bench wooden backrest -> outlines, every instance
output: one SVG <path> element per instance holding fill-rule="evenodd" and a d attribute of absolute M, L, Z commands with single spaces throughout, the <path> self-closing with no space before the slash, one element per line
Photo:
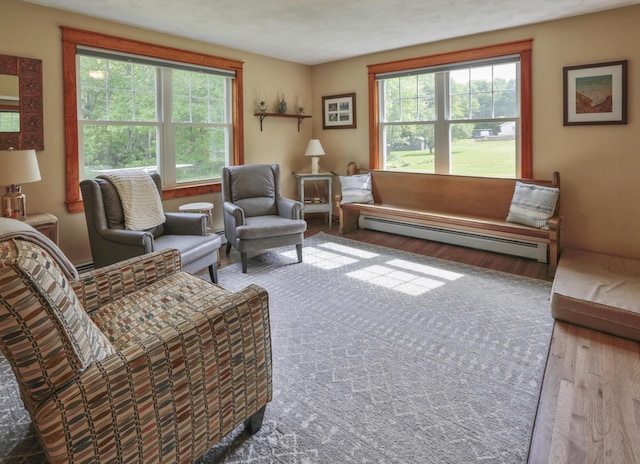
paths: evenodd
<path fill-rule="evenodd" d="M 426 210 L 448 214 L 479 216 L 492 219 L 504 220 L 507 216 L 514 191 L 516 179 L 510 179 L 432 174 L 372 170 L 372 190 L 375 203 L 398 208 L 417 210 Z M 550 187 L 559 187 L 559 174 L 554 172 L 552 180 L 541 180 L 523 179 L 520 181 Z"/>

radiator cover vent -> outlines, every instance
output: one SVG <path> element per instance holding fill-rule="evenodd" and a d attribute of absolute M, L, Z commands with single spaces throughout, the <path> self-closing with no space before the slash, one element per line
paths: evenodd
<path fill-rule="evenodd" d="M 364 215 L 360 215 L 358 224 L 360 228 L 392 233 L 434 241 L 523 257 L 535 259 L 539 262 L 547 263 L 548 247 L 546 243 L 518 240 L 504 237 L 478 234 L 468 231 L 448 229 L 420 224 L 404 222 Z"/>

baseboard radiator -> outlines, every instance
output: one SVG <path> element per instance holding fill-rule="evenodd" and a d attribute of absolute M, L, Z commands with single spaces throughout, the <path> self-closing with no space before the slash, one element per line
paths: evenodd
<path fill-rule="evenodd" d="M 477 234 L 466 231 L 449 229 L 370 216 L 360 214 L 359 219 L 359 228 L 380 231 L 445 243 L 528 258 L 535 259 L 539 262 L 548 263 L 547 253 L 548 245 L 545 243 L 524 241 L 503 237 Z"/>

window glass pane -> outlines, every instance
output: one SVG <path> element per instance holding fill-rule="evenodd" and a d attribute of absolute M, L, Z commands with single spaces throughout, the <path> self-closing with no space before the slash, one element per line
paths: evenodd
<path fill-rule="evenodd" d="M 418 115 L 417 100 L 414 96 L 414 98 L 403 98 L 401 101 L 401 121 L 406 122 L 413 122 L 418 121 Z"/>
<path fill-rule="evenodd" d="M 517 102 L 517 95 L 515 89 L 511 90 L 498 91 L 494 93 L 494 116 L 498 118 L 518 117 Z"/>
<path fill-rule="evenodd" d="M 157 165 L 157 130 L 155 126 L 113 125 L 102 125 L 86 124 L 82 126 L 82 150 L 84 161 L 84 179 L 93 178 L 102 173 L 109 170 L 132 168 L 145 168 L 149 170 L 155 170 Z"/>
<path fill-rule="evenodd" d="M 423 121 L 432 121 L 436 119 L 436 101 L 435 78 L 435 73 L 430 73 L 428 74 L 422 74 L 417 76 L 418 92 L 418 120 Z"/>
<path fill-rule="evenodd" d="M 176 182 L 187 182 L 220 177 L 222 169 L 225 165 L 226 157 L 228 150 L 228 130 L 223 127 L 197 127 L 181 125 L 176 128 Z"/>
<path fill-rule="evenodd" d="M 385 161 L 385 169 L 393 170 L 416 171 L 432 173 L 435 172 L 434 159 L 434 124 L 421 124 L 419 125 L 388 125 L 384 126 Z"/>
<path fill-rule="evenodd" d="M 0 110 L 0 132 L 20 132 L 20 112 L 7 110 L 9 111 Z"/>
<path fill-rule="evenodd" d="M 226 123 L 226 78 L 218 76 L 196 72 L 175 70 L 172 73 L 173 90 L 172 111 L 172 122 L 208 123 Z"/>
<path fill-rule="evenodd" d="M 517 72 L 516 63 L 508 63 L 505 64 L 493 66 L 494 82 L 494 89 L 497 90 L 507 90 L 505 89 L 515 90 L 516 86 Z"/>
<path fill-rule="evenodd" d="M 478 92 L 470 94 L 471 119 L 493 118 L 492 112 L 493 104 L 492 100 L 493 96 L 491 92 Z"/>
<path fill-rule="evenodd" d="M 470 119 L 470 101 L 468 93 L 467 94 L 451 95 L 450 100 L 450 119 Z"/>
<path fill-rule="evenodd" d="M 79 83 L 80 87 L 79 116 L 80 119 L 96 120 L 107 120 L 106 94 L 107 86 L 107 60 L 89 57 L 79 57 L 78 62 Z"/>
<path fill-rule="evenodd" d="M 451 174 L 461 175 L 516 178 L 516 150 L 515 121 L 508 122 L 483 124 L 469 124 L 465 123 L 451 124 L 450 137 L 450 158 Z"/>
<path fill-rule="evenodd" d="M 435 74 L 432 73 L 419 75 L 388 79 L 384 81 L 383 85 L 385 101 L 383 118 L 385 122 L 406 122 L 433 121 L 436 117 L 436 107 Z"/>
<path fill-rule="evenodd" d="M 133 64 L 119 61 L 93 57 L 79 56 L 80 94 L 80 118 L 85 120 L 130 121 L 157 121 L 155 68 L 151 66 Z"/>
<path fill-rule="evenodd" d="M 400 91 L 400 81 L 399 77 L 394 79 L 388 79 L 384 81 L 383 88 L 384 99 L 383 112 L 381 119 L 387 122 L 399 122 L 401 118 Z"/>

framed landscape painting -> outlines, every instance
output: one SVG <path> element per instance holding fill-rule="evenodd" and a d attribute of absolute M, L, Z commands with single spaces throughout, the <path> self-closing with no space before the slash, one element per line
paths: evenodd
<path fill-rule="evenodd" d="M 578 125 L 627 124 L 627 60 L 621 61 L 567 67 L 563 67 L 564 105 L 564 118 L 563 122 L 565 126 Z"/>
<path fill-rule="evenodd" d="M 339 95 L 322 97 L 323 107 L 323 129 L 337 129 L 356 128 L 356 94 L 353 93 Z"/>

